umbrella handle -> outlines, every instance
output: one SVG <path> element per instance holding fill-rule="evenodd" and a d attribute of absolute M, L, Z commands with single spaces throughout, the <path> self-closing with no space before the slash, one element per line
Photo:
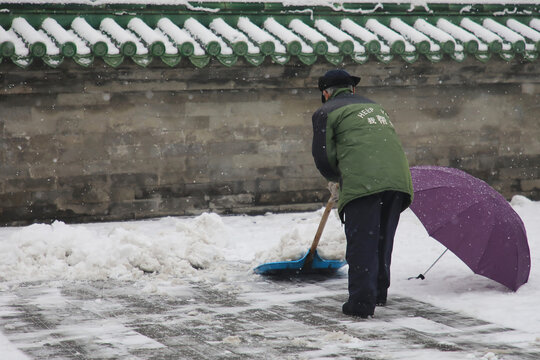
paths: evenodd
<path fill-rule="evenodd" d="M 328 201 L 325 208 L 323 215 L 320 222 L 316 233 L 310 249 L 306 257 L 306 264 L 312 261 L 317 247 L 327 221 L 329 215 L 335 203 L 335 199 L 334 196 L 331 196 Z"/>
<path fill-rule="evenodd" d="M 419 279 L 424 280 L 425 278 L 425 276 L 424 276 L 442 257 L 448 250 L 448 248 L 446 248 L 443 252 L 423 274 L 422 273 L 420 274 L 416 277 L 409 277 L 408 280 L 415 279 Z"/>

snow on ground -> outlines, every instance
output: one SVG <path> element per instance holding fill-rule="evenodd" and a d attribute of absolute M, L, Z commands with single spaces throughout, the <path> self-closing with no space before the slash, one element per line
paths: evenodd
<path fill-rule="evenodd" d="M 522 219 L 526 228 L 531 256 L 531 270 L 528 283 L 523 285 L 516 293 L 493 281 L 475 274 L 453 254 L 449 252 L 427 273 L 426 280 L 406 280 L 407 276 L 414 276 L 426 270 L 445 248 L 427 235 L 418 219 L 410 212 L 406 213 L 399 227 L 394 250 L 392 292 L 405 294 L 412 297 L 435 305 L 501 325 L 523 330 L 535 332 L 540 342 L 540 307 L 537 300 L 540 295 L 540 270 L 537 265 L 540 260 L 540 202 L 533 202 L 522 196 L 514 196 L 510 204 Z"/>
<path fill-rule="evenodd" d="M 141 282 L 143 291 L 167 291 L 163 284 L 186 280 L 219 286 L 234 287 L 238 277 L 238 268 L 243 275 L 242 282 L 258 282 L 259 276 L 252 273 L 253 267 L 268 261 L 289 260 L 301 257 L 309 248 L 323 211 L 253 216 L 223 216 L 207 213 L 197 217 L 181 218 L 170 217 L 143 221 L 68 225 L 61 222 L 0 229 L 0 291 L 8 291 L 19 282 L 41 280 L 133 280 Z M 531 342 L 540 342 L 540 314 L 538 303 L 540 295 L 540 270 L 536 265 L 540 258 L 540 202 L 533 202 L 521 196 L 515 196 L 510 203 L 524 221 L 528 234 L 532 266 L 529 282 L 514 293 L 499 284 L 475 274 L 449 251 L 426 275 L 426 280 L 407 279 L 425 271 L 445 248 L 430 237 L 410 209 L 404 212 L 396 235 L 392 268 L 393 281 L 389 297 L 402 295 L 497 324 L 525 331 L 532 335 Z M 343 258 L 345 249 L 345 237 L 338 217 L 334 212 L 330 217 L 322 237 L 319 249 L 321 256 L 328 258 Z M 0 358 L 25 358 L 0 332 Z"/>

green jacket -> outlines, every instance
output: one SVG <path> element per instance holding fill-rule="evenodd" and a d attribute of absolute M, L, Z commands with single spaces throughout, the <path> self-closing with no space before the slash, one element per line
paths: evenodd
<path fill-rule="evenodd" d="M 331 99 L 315 112 L 312 117 L 313 127 L 313 138 L 312 151 L 317 168 L 328 181 L 340 182 L 340 195 L 338 205 L 338 209 L 341 216 L 344 206 L 349 202 L 357 198 L 389 190 L 398 191 L 408 194 L 405 199 L 402 209 L 406 209 L 412 201 L 413 195 L 412 181 L 408 162 L 393 125 L 388 115 L 381 106 L 366 98 L 352 94 L 349 89 L 339 89 L 334 94 Z"/>

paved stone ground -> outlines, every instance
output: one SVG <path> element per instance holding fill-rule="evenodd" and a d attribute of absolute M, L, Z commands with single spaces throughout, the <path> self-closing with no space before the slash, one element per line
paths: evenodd
<path fill-rule="evenodd" d="M 205 283 L 140 281 L 59 281 L 5 284 L 0 296 L 0 325 L 7 338 L 32 359 L 482 359 L 528 360 L 540 359 L 538 342 L 532 335 L 445 310 L 402 296 L 393 296 L 386 307 L 378 308 L 374 318 L 365 320 L 348 317 L 340 313 L 341 305 L 346 300 L 346 278 L 341 272 L 330 278 L 313 277 L 278 281 L 239 273 L 238 280 L 226 283 L 212 282 Z"/>

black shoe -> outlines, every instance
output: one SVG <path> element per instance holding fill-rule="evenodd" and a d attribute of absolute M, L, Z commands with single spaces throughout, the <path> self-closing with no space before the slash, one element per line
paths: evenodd
<path fill-rule="evenodd" d="M 379 290 L 377 293 L 376 304 L 376 306 L 385 306 L 387 301 L 387 289 L 383 290 Z"/>
<path fill-rule="evenodd" d="M 346 315 L 359 317 L 365 319 L 369 317 L 369 316 L 373 316 L 374 311 L 368 312 L 370 311 L 360 311 L 356 309 L 353 309 L 353 306 L 348 302 L 347 302 L 343 304 L 342 308 L 342 312 Z"/>

